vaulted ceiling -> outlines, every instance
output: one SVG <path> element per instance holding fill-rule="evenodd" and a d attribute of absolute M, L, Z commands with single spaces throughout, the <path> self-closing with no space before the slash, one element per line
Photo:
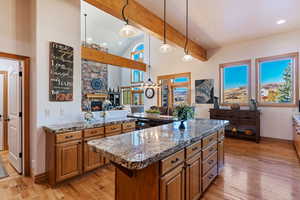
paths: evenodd
<path fill-rule="evenodd" d="M 257 38 L 279 33 L 300 29 L 300 0 L 189 0 L 190 8 L 190 35 L 192 39 L 208 49 L 222 46 L 228 44 Z M 183 33 L 185 29 L 185 0 L 167 0 L 167 22 Z M 163 17 L 163 0 L 135 0 L 137 1 L 160 17 Z M 287 23 L 279 25 L 276 22 L 281 19 L 285 19 Z"/>
<path fill-rule="evenodd" d="M 141 30 L 136 37 L 130 38 L 124 38 L 119 35 L 119 30 L 124 26 L 124 22 L 85 2 L 81 0 L 81 38 L 83 42 L 85 39 L 85 19 L 84 14 L 87 13 L 87 39 L 91 38 L 93 43 L 95 43 L 107 48 L 108 48 L 109 52 L 116 55 L 123 56 L 124 52 L 133 44 L 131 43 L 136 43 L 144 38 L 144 34 Z"/>
<path fill-rule="evenodd" d="M 190 8 L 189 26 L 190 38 L 207 49 L 215 48 L 230 44 L 254 39 L 271 35 L 300 29 L 300 0 L 189 0 Z M 88 16 L 87 25 L 88 23 L 88 37 L 92 37 L 97 43 L 106 43 L 111 53 L 121 55 L 128 46 L 143 36 L 142 31 L 138 37 L 128 39 L 120 37 L 118 33 L 124 22 L 92 6 L 85 2 L 82 3 L 82 13 L 87 12 Z M 182 33 L 185 34 L 185 0 L 167 0 L 167 22 Z M 163 18 L 163 0 L 135 0 L 158 16 Z M 286 23 L 279 25 L 276 22 L 281 19 L 286 20 Z M 84 22 L 81 29 L 84 30 Z M 81 38 L 84 39 L 84 33 Z M 82 14 L 82 22 L 84 19 Z"/>

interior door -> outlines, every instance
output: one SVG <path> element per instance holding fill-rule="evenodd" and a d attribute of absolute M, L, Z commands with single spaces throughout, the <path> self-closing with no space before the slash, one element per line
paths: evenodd
<path fill-rule="evenodd" d="M 22 173 L 22 127 L 22 121 L 20 115 L 21 109 L 22 111 L 21 104 L 21 78 L 18 71 L 14 71 L 9 74 L 9 82 L 8 115 L 8 141 L 9 155 L 8 157 L 9 161 L 14 168 L 20 173 Z"/>
<path fill-rule="evenodd" d="M 4 116 L 4 97 L 3 99 L 4 95 L 4 75 L 2 74 L 0 74 L 0 149 L 2 152 L 4 145 L 3 137 L 4 133 L 4 120 L 3 122 Z"/>

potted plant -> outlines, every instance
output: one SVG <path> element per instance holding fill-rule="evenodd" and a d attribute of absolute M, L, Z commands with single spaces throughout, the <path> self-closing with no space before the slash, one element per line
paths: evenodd
<path fill-rule="evenodd" d="M 179 128 L 180 129 L 185 129 L 184 121 L 186 121 L 186 120 L 194 118 L 194 107 L 190 106 L 186 104 L 179 104 L 179 105 L 175 107 L 173 115 L 176 117 L 177 117 L 177 119 L 181 121 Z"/>
<path fill-rule="evenodd" d="M 149 114 L 158 114 L 158 115 L 162 113 L 157 109 L 150 109 L 145 111 L 145 112 Z"/>

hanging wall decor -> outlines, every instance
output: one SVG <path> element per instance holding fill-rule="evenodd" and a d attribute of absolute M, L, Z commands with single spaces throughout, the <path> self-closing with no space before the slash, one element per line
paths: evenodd
<path fill-rule="evenodd" d="M 49 83 L 49 101 L 73 101 L 73 67 L 74 63 L 73 62 L 74 52 L 73 47 L 67 46 L 66 45 L 53 42 L 50 42 L 50 60 Z"/>
<path fill-rule="evenodd" d="M 213 104 L 214 102 L 214 80 L 212 79 L 205 79 L 203 80 L 196 80 L 195 83 L 195 102 L 198 104 Z"/>

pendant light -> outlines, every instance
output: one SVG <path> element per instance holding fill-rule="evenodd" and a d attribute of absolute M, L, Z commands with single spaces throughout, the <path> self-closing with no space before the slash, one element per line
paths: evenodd
<path fill-rule="evenodd" d="M 149 33 L 148 38 L 148 53 L 149 51 L 148 56 L 148 79 L 144 84 L 143 82 L 142 87 L 147 88 L 158 88 L 160 85 L 153 82 L 151 78 L 151 37 Z"/>
<path fill-rule="evenodd" d="M 172 50 L 172 46 L 168 44 L 167 45 L 166 38 L 166 0 L 164 0 L 164 38 L 163 43 L 160 48 L 160 52 L 163 53 L 170 53 Z"/>
<path fill-rule="evenodd" d="M 136 36 L 138 33 L 137 29 L 130 25 L 129 26 L 128 18 L 125 17 L 125 10 L 128 5 L 128 0 L 126 0 L 126 2 L 123 8 L 122 9 L 122 15 L 123 19 L 126 23 L 121 29 L 119 32 L 119 35 L 122 37 L 128 38 Z"/>
<path fill-rule="evenodd" d="M 189 11 L 188 7 L 189 3 L 188 5 L 188 0 L 186 0 L 186 38 L 184 50 L 185 55 L 184 55 L 182 59 L 184 62 L 188 62 L 192 60 L 194 58 L 189 54 L 187 46 L 188 44 L 188 32 L 189 34 L 188 30 L 188 27 L 189 23 L 188 25 Z"/>

